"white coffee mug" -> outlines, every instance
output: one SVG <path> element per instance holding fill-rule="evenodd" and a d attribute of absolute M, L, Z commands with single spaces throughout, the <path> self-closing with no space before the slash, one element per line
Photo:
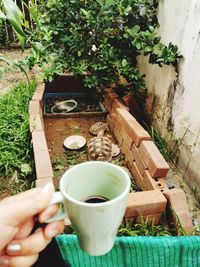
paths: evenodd
<path fill-rule="evenodd" d="M 102 255 L 110 251 L 113 247 L 116 235 L 124 215 L 126 207 L 128 195 L 130 188 L 130 178 L 127 172 L 118 166 L 107 162 L 97 161 L 89 161 L 75 166 L 66 171 L 62 177 L 60 183 L 60 192 L 54 193 L 52 200 L 50 204 L 63 203 L 63 209 L 60 209 L 59 212 L 48 221 L 53 221 L 65 218 L 69 218 L 77 234 L 80 247 L 84 251 L 91 255 L 96 256 Z M 96 203 L 87 203 L 92 201 Z"/>

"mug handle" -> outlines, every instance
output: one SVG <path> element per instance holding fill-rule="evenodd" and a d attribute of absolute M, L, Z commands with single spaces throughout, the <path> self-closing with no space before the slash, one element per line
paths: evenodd
<path fill-rule="evenodd" d="M 63 205 L 61 206 L 60 206 L 56 214 L 47 220 L 46 219 L 45 223 L 48 223 L 60 220 L 66 219 L 68 218 L 68 214 L 66 212 L 64 208 L 64 198 L 61 192 L 55 192 L 52 197 L 50 202 L 49 205 L 50 206 L 54 204 L 57 204 L 61 203 Z"/>

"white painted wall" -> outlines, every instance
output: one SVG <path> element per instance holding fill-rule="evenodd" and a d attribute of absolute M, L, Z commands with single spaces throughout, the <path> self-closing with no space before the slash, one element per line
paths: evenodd
<path fill-rule="evenodd" d="M 141 72 L 146 74 L 146 83 L 148 88 L 149 94 L 146 107 L 151 117 L 153 125 L 157 128 L 166 139 L 170 140 L 170 130 L 177 139 L 183 139 L 180 148 L 180 154 L 178 164 L 178 168 L 182 173 L 184 179 L 187 179 L 191 187 L 195 187 L 200 190 L 200 0 L 161 0 L 159 6 L 159 21 L 160 25 L 159 32 L 162 38 L 162 42 L 166 44 L 172 42 L 178 45 L 181 52 L 184 57 L 181 61 L 178 67 L 178 73 L 176 73 L 173 67 L 167 66 L 161 67 L 149 65 L 146 58 L 140 58 L 139 61 Z"/>

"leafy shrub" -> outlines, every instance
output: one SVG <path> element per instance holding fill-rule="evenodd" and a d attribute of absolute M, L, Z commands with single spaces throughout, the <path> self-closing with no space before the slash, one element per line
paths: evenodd
<path fill-rule="evenodd" d="M 149 63 L 161 65 L 164 64 L 176 64 L 178 58 L 180 57 L 177 46 L 170 43 L 168 46 L 162 44 L 156 30 L 158 25 L 157 16 L 157 9 L 158 1 L 154 0 L 99 0 L 93 1 L 83 0 L 79 1 L 71 0 L 64 0 L 54 1 L 50 0 L 48 1 L 41 1 L 40 6 L 41 17 L 38 21 L 37 25 L 39 25 L 33 35 L 33 39 L 41 41 L 42 46 L 39 48 L 41 56 L 45 51 L 51 54 L 53 61 L 47 75 L 60 72 L 63 70 L 71 72 L 77 75 L 85 73 L 91 73 L 85 79 L 86 85 L 90 87 L 95 86 L 104 87 L 112 83 L 118 83 L 118 86 L 125 87 L 132 91 L 136 90 L 145 89 L 145 85 L 137 67 L 137 56 L 141 54 L 149 55 Z M 35 56 L 29 58 L 29 63 L 34 63 L 30 61 L 36 58 L 35 54 L 37 49 L 33 48 L 31 53 Z"/>
<path fill-rule="evenodd" d="M 137 65 L 137 56 L 141 54 L 149 57 L 149 62 L 161 66 L 164 64 L 171 64 L 175 65 L 180 57 L 177 46 L 170 43 L 167 47 L 160 42 L 160 37 L 157 33 L 156 28 L 158 26 L 157 13 L 158 0 L 96 0 L 92 1 L 84 0 L 46 0 L 48 1 L 38 0 L 38 6 L 32 6 L 29 10 L 36 25 L 35 31 L 26 37 L 25 33 L 29 31 L 22 14 L 18 8 L 17 12 L 18 16 L 16 22 L 13 26 L 20 37 L 20 42 L 23 46 L 26 40 L 32 44 L 31 53 L 26 62 L 31 69 L 35 64 L 40 66 L 46 79 L 52 80 L 54 76 L 60 74 L 64 71 L 71 72 L 77 75 L 89 73 L 85 78 L 85 84 L 89 87 L 98 86 L 96 87 L 103 88 L 113 83 L 122 88 L 131 92 L 145 90 L 145 86 L 143 78 L 140 74 Z M 8 13 L 7 17 L 11 16 L 7 8 Z M 4 3 L 9 0 L 3 0 Z"/>

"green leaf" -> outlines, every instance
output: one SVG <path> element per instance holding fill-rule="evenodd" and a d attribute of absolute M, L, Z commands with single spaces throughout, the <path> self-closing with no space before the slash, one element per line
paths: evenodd
<path fill-rule="evenodd" d="M 148 53 L 152 52 L 153 48 L 152 47 L 147 45 L 147 46 L 144 47 L 144 53 Z"/>
<path fill-rule="evenodd" d="M 106 7 L 107 8 L 111 6 L 111 5 L 115 3 L 115 1 L 113 0 L 97 0 L 97 1 L 100 5 L 102 7 Z"/>
<path fill-rule="evenodd" d="M 140 42 L 138 40 L 135 45 L 138 50 L 140 50 L 142 47 Z"/>
<path fill-rule="evenodd" d="M 125 67 L 127 66 L 127 61 L 128 60 L 124 59 L 122 61 L 122 66 Z"/>
<path fill-rule="evenodd" d="M 7 17 L 1 10 L 0 12 L 0 18 L 3 19 L 7 19 Z"/>
<path fill-rule="evenodd" d="M 27 38 L 26 35 L 23 30 L 21 25 L 23 24 L 22 20 L 24 17 L 23 13 L 21 11 L 15 3 L 11 0 L 4 0 L 2 1 L 5 11 L 5 15 L 6 13 L 7 18 L 12 26 L 14 31 L 16 32 L 18 39 L 22 48 L 23 49 L 24 49 L 25 39 Z"/>
<path fill-rule="evenodd" d="M 32 19 L 34 20 L 32 21 L 35 21 L 38 25 L 39 19 L 38 14 L 38 10 L 37 5 L 33 5 L 33 2 L 31 7 L 29 7 L 24 1 L 24 3 L 29 11 Z"/>
<path fill-rule="evenodd" d="M 152 34 L 155 30 L 156 29 L 152 26 L 149 26 L 149 30 Z"/>
<path fill-rule="evenodd" d="M 25 17 L 24 16 L 23 14 L 16 4 L 11 0 L 3 0 L 2 2 L 5 9 L 5 12 L 9 20 L 10 19 L 15 20 L 15 21 L 20 23 L 21 22 L 21 18 Z"/>
<path fill-rule="evenodd" d="M 14 20 L 10 20 L 9 18 L 9 20 L 15 32 L 19 34 L 21 37 L 26 38 L 26 35 L 19 24 Z"/>
<path fill-rule="evenodd" d="M 90 13 L 88 12 L 90 11 L 86 11 L 86 10 L 82 8 L 80 9 L 83 15 L 88 18 Z"/>
<path fill-rule="evenodd" d="M 136 37 L 135 36 L 138 32 L 140 30 L 140 26 L 139 25 L 135 25 L 132 29 L 126 29 L 127 33 L 129 33 L 132 37 Z"/>
<path fill-rule="evenodd" d="M 31 165 L 26 163 L 27 164 L 21 164 L 21 168 L 20 168 L 22 173 L 25 175 L 27 175 L 31 173 L 32 173 L 32 169 Z"/>

